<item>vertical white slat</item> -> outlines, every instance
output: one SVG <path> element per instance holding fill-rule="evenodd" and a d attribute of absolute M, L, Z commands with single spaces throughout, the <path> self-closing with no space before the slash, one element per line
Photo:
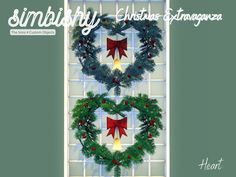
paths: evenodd
<path fill-rule="evenodd" d="M 85 78 L 85 74 L 83 74 L 83 91 L 84 99 L 86 96 L 86 85 Z M 86 159 L 84 155 L 83 166 L 83 177 L 86 177 Z M 86 8 L 86 0 L 83 0 L 83 4 L 84 12 L 85 14 L 87 9 Z"/>
<path fill-rule="evenodd" d="M 151 78 L 151 74 L 149 72 L 148 75 L 148 95 L 150 99 L 151 93 L 151 80 L 150 82 Z M 148 157 L 148 176 L 150 177 L 151 175 L 151 162 L 150 159 L 151 161 L 151 157 L 149 154 Z M 151 5 L 150 0 L 148 2 L 148 13 L 151 14 Z"/>
<path fill-rule="evenodd" d="M 116 0 L 116 9 L 115 10 L 117 15 L 117 13 L 119 8 L 118 5 L 118 0 Z"/>
<path fill-rule="evenodd" d="M 117 14 L 118 8 L 118 0 L 115 0 L 115 11 Z M 117 105 L 118 103 L 119 98 L 121 98 L 121 95 L 117 96 L 118 95 L 115 95 L 115 100 Z M 116 40 L 118 40 L 118 35 L 116 35 Z M 116 119 L 118 119 L 118 116 L 116 116 Z M 118 55 L 117 53 L 117 55 L 116 58 Z M 116 49 L 116 51 L 117 51 L 117 50 Z M 116 56 L 116 53 L 115 54 Z"/>
<path fill-rule="evenodd" d="M 132 63 L 134 63 L 135 59 L 134 52 L 135 52 L 134 48 L 135 48 L 134 31 L 133 27 L 131 30 L 132 40 Z M 134 144 L 135 140 L 135 129 L 134 124 L 135 126 L 134 117 L 134 111 L 132 111 L 132 131 L 133 129 L 132 134 L 132 144 Z M 135 173 L 135 167 L 133 163 L 132 165 L 132 177 L 134 177 Z M 135 9 L 134 4 L 134 0 L 132 0 L 132 13 L 134 13 Z M 134 92 L 135 84 L 136 84 L 135 82 L 133 86 L 132 84 L 132 96 L 134 96 Z"/>
<path fill-rule="evenodd" d="M 103 29 L 99 29 L 99 44 L 101 48 L 102 45 L 102 32 L 101 30 Z M 102 1 L 100 0 L 99 3 L 99 13 L 102 14 Z M 100 116 L 100 128 L 102 128 L 102 111 L 100 108 L 100 114 L 99 112 Z M 100 163 L 99 168 L 99 177 L 103 176 L 102 175 L 102 166 Z M 99 87 L 99 92 L 101 95 L 102 90 L 102 86 L 100 82 Z M 98 135 L 100 136 L 100 142 L 98 143 L 102 144 L 102 134 Z M 102 61 L 102 55 L 100 52 L 99 56 L 100 54 L 99 59 L 101 63 Z"/>
<path fill-rule="evenodd" d="M 152 74 L 148 73 L 148 95 L 150 99 L 151 93 L 151 75 Z M 148 176 L 150 177 L 151 175 L 151 162 L 150 159 L 151 161 L 151 157 L 149 154 L 148 157 Z M 151 14 L 151 5 L 150 0 L 148 2 L 148 13 Z"/>
<path fill-rule="evenodd" d="M 166 177 L 170 177 L 170 53 L 170 42 L 169 44 L 170 38 L 169 20 L 169 17 L 167 17 L 167 21 L 165 22 L 165 26 L 166 34 L 165 32 L 166 40 L 166 77 L 166 133 L 166 167 L 165 171 L 166 173 Z M 165 5 L 165 11 L 170 9 L 170 0 L 166 0 Z"/>

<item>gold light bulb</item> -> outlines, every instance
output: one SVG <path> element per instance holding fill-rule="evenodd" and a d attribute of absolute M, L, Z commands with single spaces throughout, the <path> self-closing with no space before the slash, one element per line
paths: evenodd
<path fill-rule="evenodd" d="M 122 71 L 120 59 L 118 58 L 117 57 L 114 61 L 114 65 L 112 69 L 113 70 L 117 69 L 121 71 Z"/>
<path fill-rule="evenodd" d="M 121 143 L 119 138 L 115 138 L 113 145 L 113 150 L 118 151 L 122 150 L 122 148 Z"/>

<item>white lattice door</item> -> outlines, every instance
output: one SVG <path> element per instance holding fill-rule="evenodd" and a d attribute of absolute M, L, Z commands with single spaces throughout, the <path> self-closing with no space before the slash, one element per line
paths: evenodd
<path fill-rule="evenodd" d="M 163 31 L 163 42 L 164 50 L 154 60 L 156 64 L 155 72 L 151 73 L 146 73 L 143 81 L 134 83 L 132 87 L 128 89 L 121 89 L 121 96 L 115 96 L 112 90 L 109 93 L 109 97 L 114 99 L 118 102 L 126 95 L 136 96 L 140 93 L 147 94 L 150 98 L 154 98 L 158 100 L 159 104 L 163 111 L 163 120 L 164 128 L 161 132 L 160 137 L 156 139 L 155 143 L 157 147 L 155 155 L 146 155 L 144 162 L 141 164 L 133 167 L 122 172 L 122 176 L 135 176 L 152 177 L 169 176 L 169 121 L 169 83 L 168 38 L 168 26 L 165 22 L 160 20 L 159 22 L 159 26 Z M 112 176 L 113 173 L 108 173 L 102 165 L 98 165 L 91 159 L 86 159 L 81 152 L 81 145 L 74 137 L 74 133 L 70 126 L 72 122 L 71 115 L 71 111 L 74 106 L 77 99 L 86 97 L 86 93 L 89 91 L 93 91 L 95 93 L 103 93 L 107 91 L 103 84 L 98 83 L 94 78 L 83 75 L 81 71 L 81 66 L 71 49 L 72 42 L 71 37 L 72 29 L 68 28 L 65 28 L 65 111 L 65 177 L 88 177 L 95 176 L 99 177 Z M 91 7 L 102 14 L 107 12 L 110 16 L 114 16 L 119 8 L 125 8 L 129 6 L 131 12 L 137 11 L 143 8 L 148 9 L 149 12 L 154 13 L 159 13 L 163 14 L 167 6 L 168 8 L 168 3 L 163 0 L 147 1 L 134 1 L 130 0 L 110 1 L 89 0 L 89 1 L 70 0 L 69 2 L 65 1 L 65 7 L 73 10 L 74 12 L 78 5 L 83 11 L 89 7 Z M 126 35 L 128 42 L 127 59 L 121 61 L 121 65 L 125 68 L 130 63 L 134 62 L 134 52 L 138 50 L 140 45 L 137 33 L 134 29 L 126 30 Z M 127 137 L 122 138 L 122 144 L 124 148 L 134 143 L 134 136 L 139 130 L 139 123 L 136 117 L 137 112 L 134 110 L 128 114 L 128 122 Z M 108 36 L 107 31 L 103 29 L 97 30 L 96 44 L 102 48 L 102 51 L 99 56 L 100 58 L 100 62 L 112 66 L 113 63 L 111 59 L 107 57 L 106 40 Z M 111 147 L 113 141 L 112 137 L 107 137 L 106 118 L 108 114 L 99 109 L 96 113 L 98 117 L 96 125 L 103 130 L 99 138 L 100 143 L 106 143 L 108 147 Z"/>

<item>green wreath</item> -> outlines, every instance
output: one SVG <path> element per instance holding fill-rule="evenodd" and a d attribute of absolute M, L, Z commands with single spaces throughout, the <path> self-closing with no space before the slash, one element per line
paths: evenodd
<path fill-rule="evenodd" d="M 94 157 L 94 161 L 98 164 L 102 164 L 106 166 L 106 170 L 111 171 L 114 167 L 114 176 L 119 177 L 121 174 L 121 166 L 126 168 L 130 168 L 133 162 L 135 164 L 142 163 L 145 152 L 152 154 L 155 152 L 155 147 L 154 138 L 160 135 L 158 130 L 163 128 L 161 121 L 162 116 L 161 114 L 161 110 L 157 103 L 157 100 L 153 99 L 149 99 L 147 95 L 140 95 L 136 97 L 126 96 L 118 105 L 112 100 L 106 97 L 106 94 L 99 94 L 95 95 L 91 92 L 87 92 L 87 98 L 81 99 L 78 100 L 73 110 L 73 118 L 72 129 L 76 130 L 75 136 L 80 142 L 82 146 L 82 152 L 87 158 Z M 98 136 L 102 131 L 96 127 L 94 123 L 97 119 L 95 112 L 99 108 L 112 115 L 118 114 L 123 117 L 126 115 L 121 112 L 130 112 L 133 108 L 139 111 L 137 119 L 143 123 L 140 126 L 141 129 L 139 133 L 135 135 L 136 142 L 125 150 L 123 152 L 119 151 L 112 152 L 107 148 L 105 144 L 101 145 L 98 142 Z"/>
<path fill-rule="evenodd" d="M 143 80 L 143 75 L 145 71 L 152 72 L 154 71 L 155 63 L 153 57 L 158 56 L 160 51 L 164 49 L 161 43 L 162 36 L 162 32 L 157 25 L 157 21 L 148 21 L 150 20 L 136 21 L 132 20 L 128 21 L 121 21 L 117 23 L 113 19 L 108 17 L 107 14 L 101 15 L 97 14 L 95 22 L 98 19 L 100 19 L 98 26 L 91 30 L 91 32 L 87 35 L 83 35 L 82 32 L 83 28 L 78 25 L 74 28 L 73 33 L 73 41 L 72 49 L 75 53 L 79 60 L 82 66 L 82 72 L 89 76 L 94 76 L 95 80 L 101 83 L 105 84 L 108 91 L 114 87 L 115 95 L 120 95 L 121 89 L 120 87 L 129 88 L 134 81 L 139 81 Z M 137 37 L 138 36 L 142 44 L 139 49 L 135 54 L 135 59 L 134 63 L 128 65 L 128 66 L 123 73 L 119 69 L 112 70 L 105 64 L 101 64 L 97 56 L 97 55 L 101 50 L 101 48 L 95 46 L 96 31 L 102 27 L 108 30 L 108 34 L 112 36 L 119 34 L 120 35 L 125 36 L 124 31 L 130 28 L 132 28 L 138 31 Z M 94 14 L 92 8 L 87 10 L 91 12 L 90 16 L 90 20 Z"/>

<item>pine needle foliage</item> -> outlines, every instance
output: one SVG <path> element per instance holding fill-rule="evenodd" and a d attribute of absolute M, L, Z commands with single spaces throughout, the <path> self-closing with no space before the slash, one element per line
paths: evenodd
<path fill-rule="evenodd" d="M 130 168 L 132 164 L 138 164 L 143 162 L 143 158 L 146 153 L 153 154 L 156 148 L 155 147 L 154 138 L 159 137 L 159 132 L 163 127 L 161 120 L 162 116 L 161 111 L 162 111 L 158 104 L 157 100 L 148 98 L 148 96 L 144 94 L 140 94 L 136 97 L 130 96 L 125 96 L 123 100 L 118 104 L 113 100 L 106 97 L 106 94 L 96 94 L 95 96 L 93 92 L 87 92 L 87 98 L 77 100 L 76 104 L 72 112 L 73 123 L 71 124 L 72 129 L 76 130 L 75 137 L 79 140 L 82 145 L 82 152 L 87 158 L 92 157 L 97 164 L 101 164 L 106 166 L 106 170 L 111 171 L 114 167 L 114 176 L 119 177 L 121 174 L 121 167 Z M 96 127 L 94 123 L 97 119 L 95 112 L 99 108 L 111 115 L 119 114 L 123 117 L 127 117 L 123 112 L 130 112 L 133 108 L 140 112 L 137 116 L 137 119 L 143 123 L 140 126 L 141 130 L 135 137 L 136 142 L 123 151 L 119 151 L 111 152 L 104 143 L 102 146 L 98 141 L 98 137 L 102 130 Z"/>
<path fill-rule="evenodd" d="M 121 87 L 128 88 L 132 86 L 132 82 L 139 81 L 143 81 L 143 75 L 146 71 L 149 72 L 154 72 L 156 64 L 153 59 L 159 55 L 160 51 L 164 50 L 161 42 L 162 38 L 162 33 L 161 29 L 157 25 L 157 21 L 151 21 L 147 20 L 139 21 L 130 20 L 122 21 L 116 23 L 114 19 L 110 18 L 107 14 L 101 15 L 97 14 L 95 21 L 96 20 L 100 19 L 99 24 L 94 28 L 91 31 L 88 35 L 83 35 L 82 32 L 83 28 L 78 25 L 73 29 L 73 40 L 72 49 L 77 57 L 82 66 L 82 72 L 89 76 L 93 76 L 99 82 L 105 84 L 108 91 L 114 88 L 115 95 L 120 95 Z M 108 30 L 108 35 L 111 36 L 118 35 L 125 36 L 125 30 L 132 28 L 137 31 L 137 35 L 141 44 L 138 50 L 135 54 L 135 62 L 128 65 L 124 72 L 116 69 L 111 71 L 111 68 L 105 64 L 101 64 L 97 55 L 101 52 L 101 48 L 95 45 L 95 40 L 97 35 L 96 31 L 101 28 Z M 93 9 L 88 9 L 90 12 L 91 20 L 94 13 Z"/>

